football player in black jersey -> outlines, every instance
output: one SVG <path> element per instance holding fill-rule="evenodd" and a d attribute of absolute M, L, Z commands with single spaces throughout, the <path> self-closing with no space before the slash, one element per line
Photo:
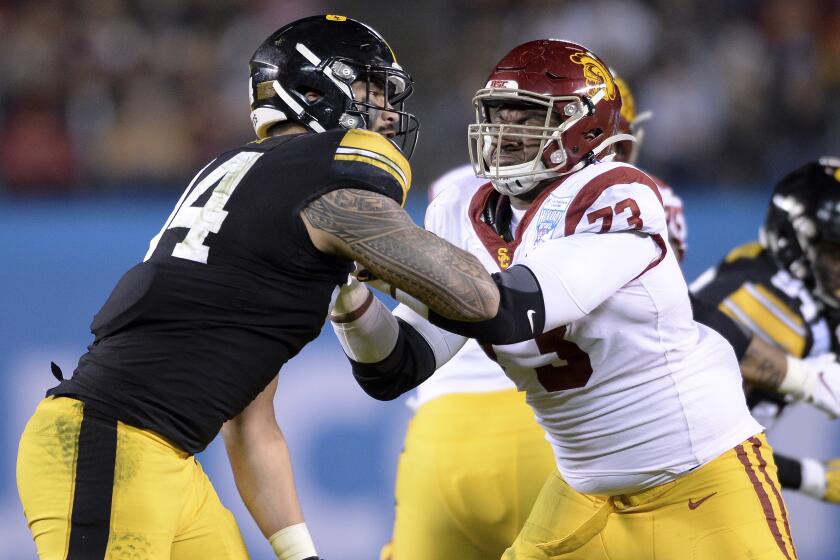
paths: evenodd
<path fill-rule="evenodd" d="M 286 443 L 274 417 L 273 402 L 279 368 L 320 332 L 332 299 L 357 262 L 373 273 L 419 298 L 443 317 L 475 322 L 499 317 L 499 288 L 475 258 L 416 226 L 402 208 L 412 179 L 408 160 L 418 123 L 402 106 L 413 85 L 383 38 L 368 26 L 343 16 L 323 15 L 300 20 L 281 28 L 260 45 L 250 62 L 251 118 L 258 140 L 220 155 L 196 174 L 142 260 L 123 276 L 91 324 L 95 339 L 68 380 L 54 364 L 53 372 L 61 381 L 40 404 L 21 437 L 17 475 L 21 501 L 41 558 L 85 559 L 127 557 L 187 559 L 240 559 L 248 557 L 238 528 L 194 458 L 222 430 L 239 493 L 281 560 L 317 558 L 296 497 Z"/>
<path fill-rule="evenodd" d="M 748 403 L 754 416 L 768 428 L 774 423 L 786 405 L 795 400 L 809 402 L 832 418 L 840 417 L 840 370 L 835 355 L 839 349 L 837 329 L 840 324 L 840 158 L 822 158 L 794 170 L 776 185 L 758 243 L 749 243 L 733 249 L 723 262 L 703 274 L 691 287 L 698 299 L 728 315 L 752 334 L 752 340 L 741 363 L 747 385 Z M 783 486 L 832 503 L 840 503 L 840 459 L 824 462 L 809 458 L 789 458 L 776 453 L 774 458 L 779 468 L 779 479 Z M 768 344 L 785 352 L 783 357 L 761 349 Z"/>

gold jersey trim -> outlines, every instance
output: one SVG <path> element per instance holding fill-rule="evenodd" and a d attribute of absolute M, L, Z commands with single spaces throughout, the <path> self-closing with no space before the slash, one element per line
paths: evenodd
<path fill-rule="evenodd" d="M 806 332 L 802 325 L 801 319 L 797 318 L 798 323 L 791 321 L 792 312 L 779 300 L 764 288 L 750 283 L 746 283 L 719 304 L 720 310 L 738 322 L 743 324 L 765 341 L 782 348 L 793 356 L 802 357 L 806 346 Z M 773 299 L 767 299 L 765 295 L 770 295 Z M 774 304 L 781 303 L 781 308 Z M 787 311 L 781 309 L 786 307 Z"/>
<path fill-rule="evenodd" d="M 763 246 L 757 242 L 750 242 L 739 246 L 730 251 L 725 258 L 725 262 L 729 263 L 742 258 L 754 259 L 764 250 Z"/>
<path fill-rule="evenodd" d="M 341 161 L 357 161 L 372 165 L 389 173 L 397 180 L 403 190 L 403 205 L 411 185 L 412 173 L 408 161 L 395 145 L 380 134 L 362 129 L 352 129 L 347 132 L 342 139 L 336 152 L 335 159 Z"/>

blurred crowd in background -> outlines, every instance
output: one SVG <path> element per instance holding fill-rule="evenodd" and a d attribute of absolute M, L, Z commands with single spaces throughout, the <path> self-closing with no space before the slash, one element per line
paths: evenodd
<path fill-rule="evenodd" d="M 681 188 L 703 185 L 767 185 L 795 165 L 823 154 L 840 153 L 840 2 L 829 0 L 593 0 L 587 2 L 552 0 L 428 0 L 423 2 L 295 0 L 47 0 L 0 0 L 0 196 L 23 197 L 62 193 L 87 195 L 151 190 L 180 192 L 193 173 L 219 152 L 252 138 L 248 117 L 247 62 L 257 45 L 273 30 L 294 19 L 318 13 L 340 13 L 369 23 L 390 42 L 401 64 L 415 77 L 416 92 L 408 107 L 421 118 L 421 139 L 412 161 L 419 191 L 446 169 L 466 161 L 466 124 L 472 120 L 471 96 L 484 82 L 495 61 L 516 44 L 536 38 L 563 38 L 583 43 L 613 66 L 634 88 L 637 109 L 655 112 L 647 124 L 641 164 Z"/>

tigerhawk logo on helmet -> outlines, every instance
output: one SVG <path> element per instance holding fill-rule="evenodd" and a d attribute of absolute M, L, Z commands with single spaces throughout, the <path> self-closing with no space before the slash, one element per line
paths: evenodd
<path fill-rule="evenodd" d="M 515 48 L 500 61 L 487 79 L 487 87 L 478 91 L 473 100 L 476 122 L 467 129 L 470 157 L 476 175 L 490 180 L 498 191 L 508 196 L 520 196 L 545 180 L 573 173 L 593 161 L 612 144 L 622 141 L 634 141 L 633 135 L 618 133 L 621 97 L 607 66 L 601 59 L 581 45 L 562 40 L 539 40 L 526 43 Z M 542 125 L 529 125 L 491 122 L 491 110 L 506 106 L 541 108 L 545 111 Z M 501 165 L 499 152 L 496 148 L 505 142 L 539 139 L 538 151 L 532 160 L 511 165 Z"/>

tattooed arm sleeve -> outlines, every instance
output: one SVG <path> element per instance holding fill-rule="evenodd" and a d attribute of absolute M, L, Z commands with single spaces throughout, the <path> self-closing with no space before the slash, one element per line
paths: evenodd
<path fill-rule="evenodd" d="M 380 194 L 360 189 L 347 188 L 331 191 L 310 202 L 301 213 L 308 227 L 326 234 L 335 253 L 357 261 L 378 277 L 414 296 L 441 316 L 460 321 L 478 321 L 490 319 L 496 315 L 499 304 L 499 292 L 490 275 L 475 257 L 416 225 L 402 208 L 393 200 Z"/>

